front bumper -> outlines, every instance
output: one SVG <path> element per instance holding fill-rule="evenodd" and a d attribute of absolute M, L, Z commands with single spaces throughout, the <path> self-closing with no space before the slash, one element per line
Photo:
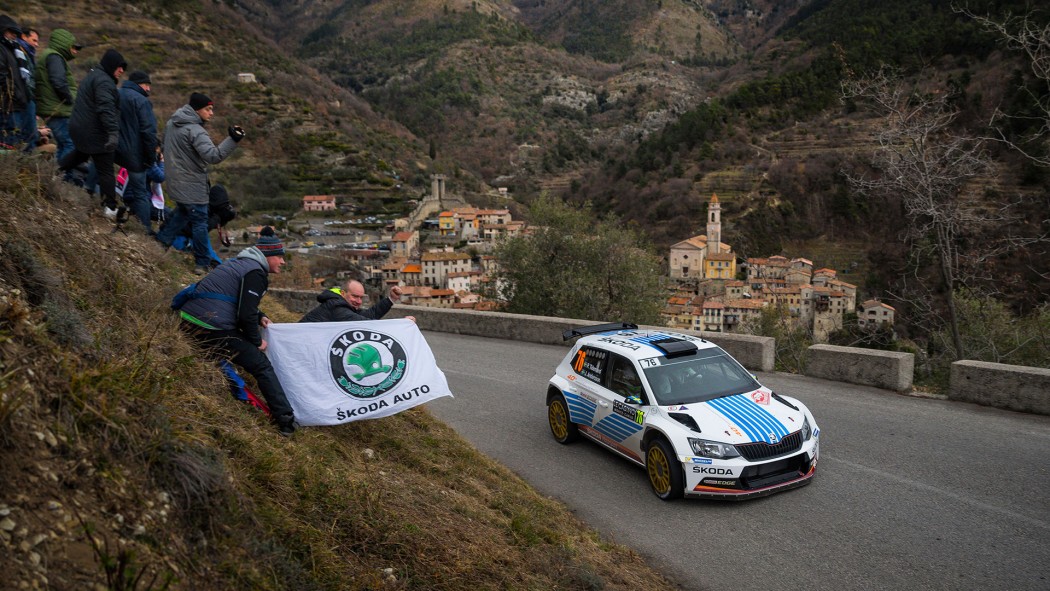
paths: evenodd
<path fill-rule="evenodd" d="M 730 500 L 744 500 L 768 495 L 809 484 L 815 474 L 816 466 L 819 456 L 819 443 L 814 442 L 812 446 L 796 454 L 766 462 L 739 466 L 733 466 L 728 463 L 697 464 L 692 461 L 683 462 L 683 469 L 686 475 L 686 484 L 685 495 L 689 497 Z"/>

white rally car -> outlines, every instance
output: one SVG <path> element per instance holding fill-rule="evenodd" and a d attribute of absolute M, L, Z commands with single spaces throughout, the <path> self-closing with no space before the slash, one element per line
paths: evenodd
<path fill-rule="evenodd" d="M 800 401 L 771 392 L 722 348 L 704 339 L 667 331 L 639 330 L 632 324 L 608 324 L 565 331 L 564 339 L 581 336 L 552 376 L 546 397 L 550 430 L 557 442 L 568 443 L 583 435 L 645 468 L 654 494 L 666 500 L 687 496 L 743 500 L 809 484 L 814 474 L 819 454 L 819 429 L 810 411 Z"/>

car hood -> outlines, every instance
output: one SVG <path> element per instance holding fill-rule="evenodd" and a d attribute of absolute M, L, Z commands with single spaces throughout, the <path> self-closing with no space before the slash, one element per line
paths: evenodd
<path fill-rule="evenodd" d="M 802 405 L 793 399 L 783 398 L 797 408 L 793 408 L 774 398 L 771 391 L 763 387 L 752 392 L 727 396 L 704 402 L 662 407 L 669 415 L 684 414 L 690 416 L 699 428 L 701 437 L 727 443 L 738 444 L 761 442 L 776 444 L 784 437 L 802 428 L 805 418 Z"/>

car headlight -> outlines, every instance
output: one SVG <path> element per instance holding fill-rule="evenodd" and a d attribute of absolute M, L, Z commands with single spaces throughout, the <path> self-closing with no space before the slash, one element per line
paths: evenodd
<path fill-rule="evenodd" d="M 802 429 L 802 433 L 803 441 L 807 441 L 811 438 L 812 434 L 812 428 L 808 420 L 808 417 L 806 417 L 803 424 Z"/>
<path fill-rule="evenodd" d="M 736 448 L 730 444 L 717 442 L 695 438 L 688 438 L 689 443 L 695 455 L 708 458 L 725 459 L 739 457 L 740 455 Z"/>

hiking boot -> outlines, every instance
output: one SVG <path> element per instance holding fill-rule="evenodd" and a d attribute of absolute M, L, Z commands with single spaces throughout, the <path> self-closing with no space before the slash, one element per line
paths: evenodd
<path fill-rule="evenodd" d="M 116 211 L 115 222 L 119 225 L 123 224 L 127 222 L 129 218 L 129 214 L 127 206 L 119 206 Z"/>
<path fill-rule="evenodd" d="M 289 424 L 285 425 L 279 425 L 278 428 L 279 435 L 286 437 L 291 437 L 295 430 L 294 424 Z"/>
<path fill-rule="evenodd" d="M 211 270 L 206 266 L 196 265 L 193 271 L 194 275 L 201 276 L 206 274 Z"/>
<path fill-rule="evenodd" d="M 110 207 L 106 205 L 103 205 L 103 214 L 107 219 L 116 220 L 118 214 L 118 210 Z"/>

